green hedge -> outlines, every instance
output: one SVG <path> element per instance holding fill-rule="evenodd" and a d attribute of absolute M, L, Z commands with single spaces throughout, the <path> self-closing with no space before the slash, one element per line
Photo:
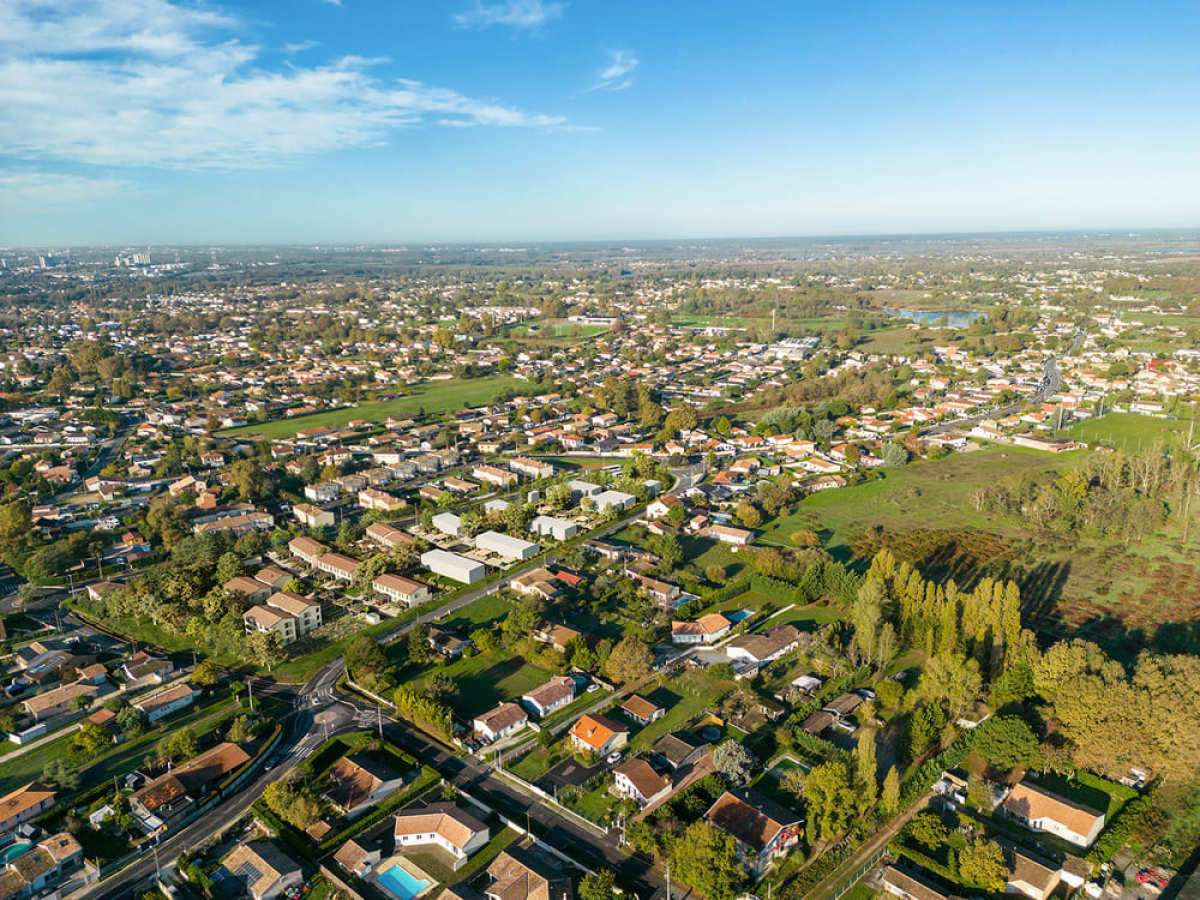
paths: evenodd
<path fill-rule="evenodd" d="M 355 820 L 340 831 L 325 839 L 319 846 L 321 853 L 332 851 L 350 838 L 365 831 L 382 820 L 396 809 L 414 799 L 426 791 L 440 779 L 440 775 L 429 766 L 422 766 L 420 775 L 408 786 L 389 797 L 373 808 L 365 815 Z"/>
<path fill-rule="evenodd" d="M 1154 808 L 1154 801 L 1159 783 L 1156 779 L 1144 795 L 1137 796 L 1122 807 L 1108 824 L 1086 856 L 1087 860 L 1095 865 L 1106 862 L 1122 848 Z"/>

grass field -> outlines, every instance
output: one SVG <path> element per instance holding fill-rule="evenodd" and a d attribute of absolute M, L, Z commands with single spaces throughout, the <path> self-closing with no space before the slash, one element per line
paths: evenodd
<path fill-rule="evenodd" d="M 460 717 L 468 721 L 505 701 L 514 699 L 549 680 L 553 673 L 527 663 L 523 659 L 500 653 L 481 653 L 472 657 L 460 659 L 448 665 L 431 667 L 406 683 L 411 687 L 420 691 L 434 672 L 442 672 L 454 679 L 458 689 L 457 695 L 451 704 Z"/>
<path fill-rule="evenodd" d="M 357 419 L 381 423 L 391 416 L 410 416 L 424 410 L 426 414 L 438 414 L 488 403 L 504 390 L 510 389 L 523 390 L 529 386 L 526 382 L 512 377 L 496 375 L 467 380 L 456 379 L 424 383 L 414 388 L 411 393 L 393 400 L 364 402 L 356 406 L 240 427 L 218 433 L 229 436 L 247 436 L 253 434 L 272 439 L 294 436 L 298 431 L 321 426 L 335 428 Z"/>
<path fill-rule="evenodd" d="M 646 750 L 667 733 L 684 727 L 708 707 L 713 705 L 733 689 L 734 681 L 718 678 L 705 670 L 689 669 L 681 675 L 647 695 L 649 699 L 664 707 L 667 711 L 663 718 L 646 726 L 632 736 L 630 746 L 635 750 Z"/>
<path fill-rule="evenodd" d="M 1157 442 L 1167 443 L 1179 439 L 1187 439 L 1192 429 L 1192 421 L 1184 418 L 1163 418 L 1133 413 L 1110 413 L 1102 417 L 1079 422 L 1065 429 L 1063 433 L 1079 441 L 1132 451 L 1153 446 Z"/>
<path fill-rule="evenodd" d="M 608 331 L 609 327 L 605 325 L 589 325 L 573 323 L 563 319 L 537 319 L 514 324 L 507 329 L 507 335 L 516 337 L 523 336 L 526 340 L 561 339 L 574 337 L 587 338 Z"/>
<path fill-rule="evenodd" d="M 826 548 L 844 558 L 854 537 L 876 525 L 887 531 L 903 531 L 920 528 L 951 529 L 975 529 L 1015 536 L 1025 533 L 1021 523 L 1004 520 L 975 509 L 969 500 L 976 489 L 999 479 L 1026 471 L 1056 471 L 1078 464 L 1079 454 L 1052 455 L 1013 446 L 960 453 L 938 461 L 918 461 L 902 468 L 884 471 L 884 477 L 861 485 L 814 494 L 799 502 L 791 514 L 774 520 L 763 531 L 760 541 L 788 546 L 791 533 L 801 529 L 817 529 Z"/>

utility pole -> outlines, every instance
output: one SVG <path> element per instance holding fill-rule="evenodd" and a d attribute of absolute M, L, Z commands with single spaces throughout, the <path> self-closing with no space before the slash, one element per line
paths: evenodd
<path fill-rule="evenodd" d="M 252 678 L 248 676 L 247 679 L 247 684 L 250 706 L 250 710 L 253 715 L 254 711 L 253 684 Z"/>
<path fill-rule="evenodd" d="M 377 704 L 377 718 L 378 730 L 379 736 L 381 740 L 383 739 L 382 722 L 382 706 Z"/>
<path fill-rule="evenodd" d="M 671 894 L 671 868 L 669 862 L 666 869 L 666 900 L 670 900 Z"/>

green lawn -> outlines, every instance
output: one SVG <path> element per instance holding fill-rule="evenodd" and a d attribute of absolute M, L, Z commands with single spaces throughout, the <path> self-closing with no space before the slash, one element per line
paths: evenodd
<path fill-rule="evenodd" d="M 458 689 L 457 696 L 451 704 L 460 717 L 467 721 L 493 708 L 503 701 L 516 699 L 526 692 L 548 681 L 553 673 L 532 665 L 520 658 L 502 653 L 481 653 L 471 657 L 464 657 L 446 666 L 430 666 L 406 683 L 414 689 L 422 689 L 434 672 L 443 672 L 454 679 Z"/>
<path fill-rule="evenodd" d="M 589 820 L 599 825 L 603 825 L 609 811 L 618 801 L 609 791 L 610 782 L 606 777 L 597 787 L 577 796 L 569 792 L 559 792 L 559 800 L 563 805 Z"/>
<path fill-rule="evenodd" d="M 56 739 L 9 760 L 0 766 L 0 795 L 40 776 L 48 761 L 59 759 L 79 767 L 82 777 L 80 788 L 84 789 L 111 779 L 114 774 L 121 775 L 138 767 L 143 757 L 171 732 L 186 727 L 192 728 L 198 736 L 223 725 L 237 710 L 231 697 L 223 697 L 169 717 L 155 728 L 140 737 L 122 744 L 115 744 L 101 756 L 86 762 L 80 760 L 72 746 L 73 730 Z"/>
<path fill-rule="evenodd" d="M 1005 477 L 1027 471 L 1060 470 L 1078 464 L 1079 454 L 1052 455 L 1016 447 L 993 448 L 957 453 L 939 461 L 916 461 L 904 467 L 883 471 L 883 477 L 860 485 L 812 494 L 798 503 L 791 514 L 771 521 L 763 530 L 759 541 L 790 546 L 789 538 L 793 531 L 815 528 L 821 533 L 823 546 L 832 551 L 846 548 L 855 536 L 877 524 L 887 531 L 902 531 L 919 528 L 948 529 L 974 529 L 1013 536 L 1025 533 L 1022 524 L 976 510 L 970 500 L 976 489 Z"/>
<path fill-rule="evenodd" d="M 1102 417 L 1076 423 L 1065 429 L 1063 433 L 1077 440 L 1133 451 L 1143 448 L 1149 448 L 1159 441 L 1166 443 L 1176 439 L 1186 439 L 1192 428 L 1191 420 L 1184 418 L 1163 418 L 1133 413 L 1109 413 Z"/>
<path fill-rule="evenodd" d="M 414 387 L 408 395 L 389 401 L 367 401 L 356 406 L 250 425 L 224 431 L 219 434 L 243 436 L 254 434 L 270 439 L 294 436 L 298 431 L 321 426 L 335 428 L 357 419 L 380 423 L 393 416 L 412 416 L 424 410 L 426 414 L 437 415 L 448 411 L 478 406 L 491 401 L 500 392 L 507 389 L 522 390 L 529 387 L 527 382 L 511 377 L 498 375 L 468 380 L 457 379 L 428 382 Z"/>
<path fill-rule="evenodd" d="M 665 734 L 683 727 L 733 689 L 734 681 L 717 678 L 704 670 L 689 669 L 682 674 L 647 695 L 649 699 L 664 707 L 667 711 L 663 718 L 644 727 L 632 736 L 630 746 L 634 751 L 645 750 Z"/>
<path fill-rule="evenodd" d="M 473 875 L 489 865 L 499 853 L 517 841 L 520 836 L 515 830 L 505 827 L 495 834 L 484 847 L 475 852 L 465 864 L 456 871 L 447 866 L 448 857 L 429 850 L 408 850 L 404 855 L 409 858 L 426 873 L 436 879 L 441 886 L 446 887 L 468 881 Z M 475 814 L 475 810 L 467 805 L 466 811 Z"/>
<path fill-rule="evenodd" d="M 504 617 L 511 608 L 511 601 L 503 594 L 498 592 L 484 596 L 455 612 L 452 618 L 438 623 L 439 627 L 455 630 L 466 634 L 482 625 L 491 623 Z"/>

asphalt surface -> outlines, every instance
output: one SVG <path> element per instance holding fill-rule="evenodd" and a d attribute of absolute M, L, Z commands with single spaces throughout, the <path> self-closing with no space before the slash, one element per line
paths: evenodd
<path fill-rule="evenodd" d="M 527 822 L 535 837 L 589 868 L 607 867 L 615 871 L 622 882 L 644 900 L 666 896 L 666 883 L 648 862 L 620 851 L 616 830 L 602 836 L 572 821 L 537 797 L 497 777 L 489 766 L 474 757 L 463 757 L 354 696 L 341 693 L 336 685 L 346 667 L 341 657 L 322 669 L 302 687 L 248 679 L 256 696 L 270 695 L 292 703 L 293 709 L 283 718 L 284 733 L 277 748 L 259 766 L 257 776 L 186 827 L 167 837 L 130 865 L 72 896 L 81 900 L 121 900 L 142 895 L 160 870 L 172 864 L 181 852 L 205 846 L 247 813 L 269 783 L 284 776 L 329 737 L 345 731 L 381 727 L 386 737 L 460 788 L 518 823 Z M 416 625 L 451 613 L 500 588 L 511 579 L 555 560 L 551 557 L 510 570 L 504 581 L 473 591 L 382 636 L 382 641 L 399 636 Z M 704 462 L 674 471 L 677 479 L 670 493 L 685 493 L 705 471 Z M 604 529 L 598 536 L 611 534 L 639 517 L 640 510 Z"/>
<path fill-rule="evenodd" d="M 946 433 L 976 424 L 984 419 L 1005 417 L 1014 414 L 1024 408 L 1027 403 L 1040 403 L 1057 393 L 1061 386 L 1062 377 L 1058 365 L 1058 357 L 1049 357 L 1046 362 L 1037 391 L 1028 398 L 1016 403 L 988 409 L 973 415 L 938 424 L 922 430 L 919 435 L 926 436 Z M 1081 330 L 1075 336 L 1069 354 L 1075 353 L 1086 335 L 1086 330 Z"/>

